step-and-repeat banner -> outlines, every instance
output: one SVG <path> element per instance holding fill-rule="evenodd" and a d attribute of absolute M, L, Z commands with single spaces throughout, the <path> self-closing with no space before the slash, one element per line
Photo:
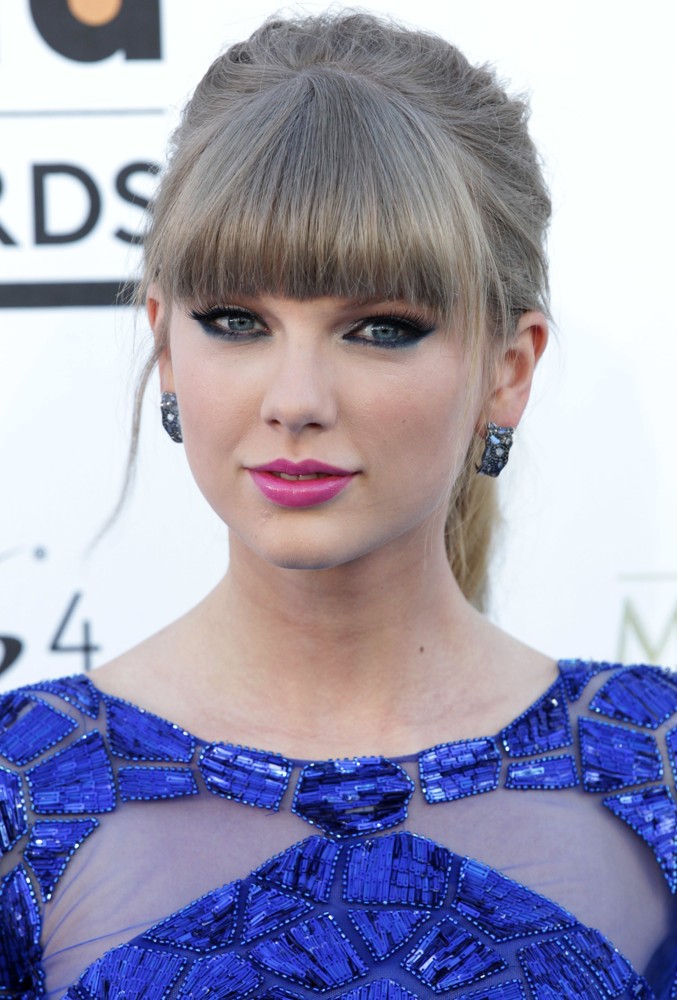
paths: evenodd
<path fill-rule="evenodd" d="M 92 669 L 160 627 L 196 602 L 227 569 L 227 534 L 193 486 L 183 454 L 159 429 L 159 386 L 149 386 L 133 489 L 126 505 L 109 526 L 124 479 L 135 377 L 150 347 L 145 318 L 119 302 L 119 290 L 137 275 L 142 217 L 162 168 L 166 141 L 188 92 L 223 45 L 248 35 L 276 6 L 254 0 L 243 18 L 241 4 L 210 0 L 0 0 L 0 690 L 44 676 Z M 675 380 L 677 353 L 674 303 L 674 78 L 672 6 L 655 0 L 647 6 L 575 0 L 553 5 L 536 0 L 452 2 L 375 1 L 369 7 L 446 36 L 477 62 L 491 61 L 515 89 L 532 94 L 533 130 L 552 181 L 556 209 L 551 239 L 555 336 L 502 483 L 507 524 L 496 560 L 491 614 L 500 624 L 549 653 L 677 663 L 677 574 Z"/>

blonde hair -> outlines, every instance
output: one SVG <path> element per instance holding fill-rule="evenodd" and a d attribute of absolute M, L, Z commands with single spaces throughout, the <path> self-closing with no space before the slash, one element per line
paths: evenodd
<path fill-rule="evenodd" d="M 241 294 L 273 293 L 302 300 L 325 295 L 402 299 L 430 310 L 438 320 L 454 327 L 481 360 L 511 337 L 518 315 L 534 308 L 547 312 L 547 267 L 543 242 L 551 205 L 527 126 L 527 108 L 522 100 L 509 98 L 490 69 L 472 67 L 460 52 L 440 38 L 358 11 L 267 20 L 248 40 L 230 47 L 215 61 L 197 87 L 171 140 L 169 163 L 153 205 L 144 244 L 144 274 L 139 294 L 142 300 L 153 281 L 168 300 L 212 307 Z M 496 510 L 493 484 L 475 476 L 474 456 L 468 456 L 467 469 L 455 486 L 446 531 L 448 557 L 463 591 L 478 605 L 482 603 L 491 530 Z M 135 436 L 143 391 L 163 345 L 160 341 L 144 370 L 137 395 Z"/>

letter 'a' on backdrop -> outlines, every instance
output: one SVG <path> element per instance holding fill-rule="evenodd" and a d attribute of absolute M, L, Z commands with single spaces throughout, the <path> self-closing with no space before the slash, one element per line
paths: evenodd
<path fill-rule="evenodd" d="M 147 324 L 126 305 L 138 272 L 143 211 L 151 199 L 180 106 L 221 46 L 245 36 L 280 5 L 258 2 L 243 8 L 217 0 L 13 0 L 0 6 L 0 690 L 51 675 L 92 669 L 180 614 L 216 582 L 227 564 L 227 533 L 196 491 L 182 454 L 159 427 L 159 387 L 149 386 L 134 494 L 115 524 L 93 550 L 90 546 L 119 496 L 128 442 L 133 378 L 147 350 Z M 556 332 L 501 485 L 507 525 L 497 558 L 491 615 L 519 637 L 551 654 L 677 664 L 677 469 L 671 444 L 677 340 L 670 332 L 674 218 L 670 219 L 675 112 L 672 8 L 667 4 L 652 5 L 651 14 L 577 0 L 555 7 L 531 0 L 508 6 L 500 0 L 476 0 L 472 4 L 374 0 L 370 8 L 445 35 L 477 62 L 493 61 L 517 91 L 531 92 L 532 128 L 553 182 L 555 213 L 550 240 Z"/>

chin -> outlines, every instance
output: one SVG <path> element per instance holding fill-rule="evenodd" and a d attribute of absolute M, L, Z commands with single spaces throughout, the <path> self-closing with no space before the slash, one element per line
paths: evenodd
<path fill-rule="evenodd" d="M 362 546 L 342 524 L 341 530 L 328 532 L 306 531 L 293 532 L 287 527 L 285 531 L 259 532 L 257 538 L 235 531 L 242 546 L 269 566 L 289 570 L 310 571 L 329 570 L 355 563 L 381 545 L 381 539 L 363 540 Z"/>
<path fill-rule="evenodd" d="M 327 547 L 317 548 L 309 545 L 301 546 L 290 546 L 286 545 L 278 550 L 262 549 L 256 549 L 257 554 L 267 563 L 280 569 L 309 571 L 330 570 L 354 561 L 360 555 L 355 553 L 343 551 L 339 553 Z"/>

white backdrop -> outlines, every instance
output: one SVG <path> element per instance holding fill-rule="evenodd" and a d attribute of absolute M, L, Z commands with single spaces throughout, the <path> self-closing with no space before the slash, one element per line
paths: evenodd
<path fill-rule="evenodd" d="M 227 534 L 192 485 L 182 452 L 159 429 L 158 387 L 150 386 L 133 498 L 103 540 L 90 552 L 88 546 L 112 510 L 123 478 L 134 374 L 145 353 L 149 333 L 130 309 L 83 305 L 40 307 L 38 301 L 107 294 L 104 284 L 133 276 L 139 250 L 115 233 L 132 233 L 141 224 L 139 201 L 149 196 L 179 106 L 222 45 L 243 37 L 276 8 L 253 0 L 244 19 L 224 0 L 0 0 L 0 687 L 99 665 L 194 604 L 223 572 L 227 563 Z M 508 523 L 498 558 L 491 617 L 550 654 L 677 662 L 677 421 L 675 419 L 674 217 L 675 75 L 673 6 L 669 1 L 371 0 L 370 8 L 437 31 L 478 61 L 493 61 L 514 89 L 532 93 L 532 127 L 553 184 L 555 216 L 550 239 L 556 333 L 502 484 Z M 106 58 L 84 61 L 79 46 L 96 30 L 73 35 L 75 50 L 60 53 L 71 37 L 57 29 L 59 18 L 100 21 L 97 34 Z M 37 30 L 42 8 L 55 32 Z M 132 6 L 145 25 L 124 22 Z M 305 3 L 300 10 L 321 10 L 324 4 Z"/>

